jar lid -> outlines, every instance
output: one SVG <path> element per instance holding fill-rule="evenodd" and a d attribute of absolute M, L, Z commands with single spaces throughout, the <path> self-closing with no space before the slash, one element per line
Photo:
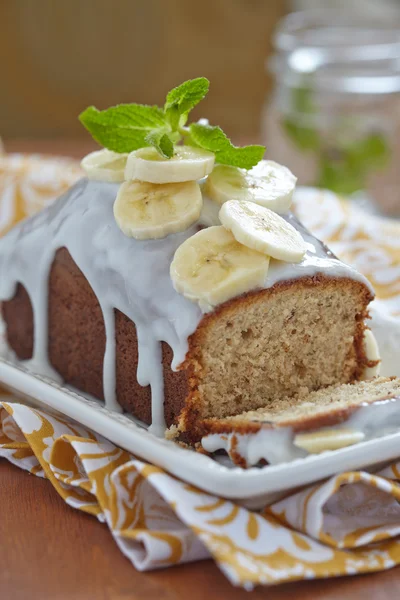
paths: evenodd
<path fill-rule="evenodd" d="M 335 9 L 312 9 L 289 14 L 280 21 L 273 36 L 273 46 L 280 52 L 290 52 L 298 48 L 305 47 L 330 49 L 332 53 L 354 53 L 362 59 L 371 60 L 395 55 L 399 57 L 400 31 L 400 11 L 393 11 L 393 15 L 388 15 L 387 10 L 379 17 L 369 18 L 353 11 L 339 11 Z"/>
<path fill-rule="evenodd" d="M 271 71 L 287 85 L 293 87 L 299 86 L 306 75 L 313 75 L 313 85 L 316 90 L 363 94 L 384 94 L 400 92 L 400 20 L 396 18 L 371 21 L 358 15 L 325 9 L 305 11 L 291 14 L 284 18 L 278 26 L 273 39 L 277 53 L 268 61 L 267 68 Z"/>

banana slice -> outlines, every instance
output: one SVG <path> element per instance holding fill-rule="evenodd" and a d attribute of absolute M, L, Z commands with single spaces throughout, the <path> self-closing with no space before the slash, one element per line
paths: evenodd
<path fill-rule="evenodd" d="M 177 146 L 174 156 L 170 159 L 165 159 L 153 148 L 142 148 L 129 154 L 125 171 L 125 179 L 130 180 L 137 179 L 143 181 L 160 184 L 167 183 L 192 181 L 200 179 L 209 174 L 212 170 L 214 165 L 215 157 L 213 153 L 200 149 L 183 146 Z"/>
<path fill-rule="evenodd" d="M 225 228 L 231 231 L 238 242 L 252 249 L 269 255 L 274 258 L 288 262 L 300 262 L 306 251 L 306 245 L 300 233 L 290 224 L 274 212 L 253 202 L 230 200 L 223 204 L 219 213 L 220 221 Z"/>
<path fill-rule="evenodd" d="M 365 354 L 369 362 L 370 361 L 380 361 L 380 356 L 378 345 L 375 337 L 371 330 L 367 329 L 364 332 L 364 346 Z M 365 380 L 370 379 L 379 375 L 380 369 L 380 362 L 378 364 L 372 367 L 366 367 L 362 376 L 362 379 Z"/>
<path fill-rule="evenodd" d="M 221 226 L 214 226 L 202 230 L 186 240 L 177 250 L 171 265 L 170 274 L 175 289 L 189 299 L 198 302 L 203 312 L 207 312 L 215 306 L 250 290 L 261 287 L 267 275 L 269 263 L 269 257 L 248 248 L 237 242 L 231 233 Z"/>
<path fill-rule="evenodd" d="M 123 183 L 120 187 L 114 205 L 114 216 L 118 225 L 125 235 L 142 240 L 163 238 L 170 234 L 185 230 L 199 219 L 202 207 L 202 197 L 199 185 L 195 182 L 185 182 L 170 184 L 163 184 L 157 185 L 146 182 L 134 181 Z"/>
<path fill-rule="evenodd" d="M 128 154 L 117 153 L 106 149 L 102 149 L 91 153 L 87 155 L 82 159 L 81 164 L 89 179 L 110 182 L 124 182 L 124 172 L 128 155 Z"/>
<path fill-rule="evenodd" d="M 278 213 L 286 213 L 290 207 L 297 179 L 286 167 L 272 161 L 262 160 L 255 167 L 248 171 L 233 166 L 217 165 L 207 179 L 205 186 L 205 192 L 217 203 L 221 205 L 231 199 L 250 201 L 270 209 Z"/>
<path fill-rule="evenodd" d="M 296 435 L 293 442 L 295 446 L 303 449 L 312 454 L 320 453 L 326 450 L 333 450 L 352 445 L 361 441 L 365 438 L 365 434 L 361 432 L 348 429 L 328 429 L 310 433 L 302 433 Z"/>

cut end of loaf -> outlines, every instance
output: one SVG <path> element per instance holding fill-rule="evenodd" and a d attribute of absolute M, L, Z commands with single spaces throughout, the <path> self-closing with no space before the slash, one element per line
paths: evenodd
<path fill-rule="evenodd" d="M 281 283 L 261 292 L 249 294 L 227 303 L 205 318 L 190 340 L 188 358 L 184 366 L 190 373 L 190 395 L 179 421 L 180 436 L 190 443 L 197 443 L 201 434 L 201 421 L 210 418 L 220 419 L 263 407 L 275 406 L 285 397 L 298 399 L 313 391 L 339 383 L 349 383 L 360 379 L 368 361 L 364 351 L 363 340 L 368 303 L 372 299 L 369 290 L 361 283 L 348 279 L 327 278 L 321 275 Z"/>

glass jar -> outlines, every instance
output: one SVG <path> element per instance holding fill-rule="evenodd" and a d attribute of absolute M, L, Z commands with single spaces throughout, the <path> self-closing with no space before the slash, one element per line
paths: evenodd
<path fill-rule="evenodd" d="M 275 77 L 275 89 L 265 108 L 263 118 L 263 134 L 268 156 L 287 165 L 298 177 L 299 183 L 327 188 L 377 206 L 383 212 L 400 215 L 400 23 L 393 20 L 374 22 L 349 14 L 322 10 L 294 13 L 285 18 L 278 27 L 274 38 L 275 54 L 267 65 Z"/>

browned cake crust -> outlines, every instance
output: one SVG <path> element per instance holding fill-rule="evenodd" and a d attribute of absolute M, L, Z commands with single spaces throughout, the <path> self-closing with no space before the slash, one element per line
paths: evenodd
<path fill-rule="evenodd" d="M 204 367 L 202 352 L 206 333 L 224 316 L 234 319 L 238 312 L 249 310 L 257 303 L 264 302 L 285 290 L 303 288 L 353 290 L 358 299 L 359 308 L 355 319 L 354 340 L 349 350 L 348 364 L 341 376 L 341 382 L 351 382 L 357 380 L 366 366 L 371 366 L 365 355 L 363 345 L 364 319 L 368 317 L 367 306 L 372 297 L 367 287 L 363 284 L 347 278 L 336 279 L 318 275 L 280 283 L 268 289 L 249 293 L 228 302 L 203 318 L 195 333 L 189 339 L 189 350 L 184 363 L 176 373 L 171 368 L 172 350 L 166 343 L 162 343 L 162 356 L 164 376 L 165 416 L 167 425 L 179 424 L 179 440 L 195 445 L 200 439 L 204 432 L 201 422 L 203 418 L 204 398 L 200 390 Z M 88 282 L 65 247 L 56 252 L 49 279 L 49 360 L 64 381 L 82 391 L 103 400 L 102 370 L 105 347 L 105 329 L 100 305 Z M 138 346 L 135 326 L 124 314 L 115 310 L 117 400 L 124 409 L 147 424 L 151 423 L 151 387 L 142 387 L 137 383 Z M 33 317 L 30 299 L 22 285 L 18 285 L 14 298 L 2 304 L 3 317 L 6 323 L 8 343 L 20 360 L 30 359 L 33 349 Z M 234 415 L 243 411 L 238 409 Z"/>
<path fill-rule="evenodd" d="M 12 300 L 2 303 L 2 315 L 6 325 L 6 334 L 8 343 L 17 356 L 21 360 L 27 360 L 31 358 L 33 353 L 34 330 L 32 306 L 28 295 L 24 287 L 18 283 L 15 295 Z"/>
<path fill-rule="evenodd" d="M 83 392 L 104 400 L 103 385 L 103 361 L 106 340 L 104 323 L 100 305 L 88 282 L 69 254 L 66 248 L 61 248 L 56 253 L 49 277 L 49 344 L 48 349 L 50 363 L 67 384 L 71 385 Z M 143 387 L 138 384 L 136 377 L 138 361 L 138 346 L 135 324 L 119 311 L 115 310 L 116 341 L 116 360 L 117 400 L 124 409 L 147 424 L 151 424 L 151 395 L 150 386 Z M 3 303 L 2 310 L 7 329 L 7 341 L 20 360 L 26 360 L 32 357 L 34 333 L 32 306 L 25 288 L 19 284 L 14 299 Z M 185 371 L 175 372 L 171 370 L 172 351 L 168 344 L 162 342 L 165 402 L 165 418 L 168 426 L 174 423 L 184 404 L 187 393 L 187 375 Z"/>

